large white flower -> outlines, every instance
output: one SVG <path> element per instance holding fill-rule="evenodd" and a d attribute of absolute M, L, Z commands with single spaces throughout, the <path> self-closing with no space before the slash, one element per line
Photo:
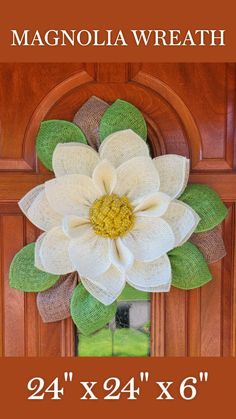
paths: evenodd
<path fill-rule="evenodd" d="M 130 130 L 115 132 L 103 141 L 98 153 L 89 146 L 78 143 L 66 143 L 57 145 L 53 155 L 53 168 L 56 178 L 31 190 L 19 203 L 23 212 L 36 226 L 45 231 L 38 239 L 36 243 L 35 265 L 41 270 L 60 275 L 69 273 L 77 270 L 84 285 L 89 292 L 104 304 L 111 304 L 120 294 L 126 282 L 142 291 L 158 292 L 169 291 L 171 283 L 171 267 L 167 252 L 177 246 L 181 245 L 191 236 L 199 221 L 199 216 L 188 206 L 177 199 L 186 187 L 189 174 L 189 159 L 176 155 L 163 155 L 152 160 L 147 144 L 136 134 Z"/>

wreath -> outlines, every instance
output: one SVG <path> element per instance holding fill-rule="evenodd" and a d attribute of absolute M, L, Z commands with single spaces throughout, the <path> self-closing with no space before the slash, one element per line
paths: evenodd
<path fill-rule="evenodd" d="M 208 265 L 226 256 L 220 226 L 227 214 L 227 209 L 216 192 L 205 184 L 188 184 L 190 161 L 186 157 L 170 154 L 162 155 L 152 159 L 147 141 L 147 127 L 142 113 L 132 104 L 120 99 L 110 105 L 96 97 L 91 97 L 77 112 L 72 122 L 60 120 L 42 121 L 36 140 L 37 155 L 46 168 L 54 172 L 55 177 L 29 191 L 18 204 L 27 218 L 43 232 L 34 243 L 28 244 L 15 255 L 10 268 L 10 286 L 25 292 L 38 292 L 37 303 L 41 318 L 46 322 L 59 321 L 70 316 L 82 334 L 89 335 L 102 328 L 115 316 L 117 300 L 128 286 L 142 292 L 169 292 L 172 286 L 186 290 L 201 287 L 212 279 Z"/>

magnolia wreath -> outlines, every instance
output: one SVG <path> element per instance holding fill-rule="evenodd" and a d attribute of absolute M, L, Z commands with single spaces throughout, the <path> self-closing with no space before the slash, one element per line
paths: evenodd
<path fill-rule="evenodd" d="M 10 268 L 10 286 L 25 292 L 37 292 L 37 303 L 40 314 L 44 322 L 52 322 L 71 317 L 82 334 L 89 335 L 104 327 L 114 317 L 117 307 L 117 301 L 126 287 L 131 287 L 140 292 L 169 292 L 171 286 L 187 290 L 203 286 L 212 279 L 208 265 L 226 256 L 220 225 L 227 214 L 227 209 L 216 192 L 204 184 L 188 184 L 190 160 L 183 156 L 168 154 L 152 158 L 147 141 L 147 126 L 142 113 L 132 104 L 120 99 L 109 105 L 100 98 L 92 97 L 80 107 L 72 122 L 60 120 L 42 121 L 36 140 L 37 155 L 46 168 L 54 172 L 55 177 L 29 191 L 18 204 L 27 218 L 42 231 L 36 242 L 28 244 L 15 255 Z"/>

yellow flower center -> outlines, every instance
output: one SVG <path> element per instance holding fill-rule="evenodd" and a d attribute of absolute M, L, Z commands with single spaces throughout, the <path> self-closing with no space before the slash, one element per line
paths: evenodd
<path fill-rule="evenodd" d="M 124 235 L 133 227 L 135 218 L 132 206 L 129 200 L 126 196 L 120 197 L 114 193 L 110 195 L 105 195 L 98 199 L 94 201 L 94 202 L 90 209 L 90 221 L 96 234 L 104 237 L 108 237 L 114 239 Z"/>

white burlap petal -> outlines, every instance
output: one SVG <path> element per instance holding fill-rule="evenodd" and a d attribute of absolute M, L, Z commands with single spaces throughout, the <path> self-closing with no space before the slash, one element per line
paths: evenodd
<path fill-rule="evenodd" d="M 50 205 L 46 196 L 45 189 L 42 189 L 39 193 L 29 208 L 26 215 L 32 223 L 42 230 L 47 231 L 56 226 L 60 225 L 62 220 L 62 216 L 53 209 Z"/>
<path fill-rule="evenodd" d="M 98 153 L 88 145 L 80 143 L 72 143 L 61 143 L 57 145 L 54 151 L 52 161 L 53 171 L 57 177 L 66 175 L 67 174 L 80 174 L 90 176 L 92 176 L 93 171 L 96 166 L 100 160 Z"/>
<path fill-rule="evenodd" d="M 132 254 L 130 251 L 124 244 L 120 238 L 119 238 L 115 240 L 110 240 L 110 256 L 111 262 L 119 271 L 123 272 L 127 270 L 132 264 L 134 259 Z"/>
<path fill-rule="evenodd" d="M 133 205 L 135 205 L 140 202 L 141 202 L 143 198 L 148 196 L 158 191 L 160 183 L 158 174 L 151 158 L 142 156 L 140 157 L 135 157 L 124 163 L 117 169 L 117 185 L 113 191 L 120 196 L 126 195 L 131 201 Z"/>
<path fill-rule="evenodd" d="M 18 203 L 19 206 L 22 212 L 27 216 L 28 211 L 30 207 L 34 201 L 41 191 L 43 191 L 45 187 L 44 188 L 44 184 L 41 184 L 30 190 Z"/>
<path fill-rule="evenodd" d="M 153 261 L 169 251 L 174 247 L 175 243 L 175 237 L 173 232 L 169 224 L 164 220 L 160 218 L 137 217 L 135 225 L 133 229 L 125 236 L 121 239 L 124 243 L 133 254 L 135 259 L 145 262 Z"/>
<path fill-rule="evenodd" d="M 92 203 L 100 196 L 99 192 L 94 185 L 92 179 L 84 175 L 72 174 L 56 178 L 51 180 L 45 183 L 46 195 L 50 205 L 57 211 L 61 214 L 66 215 L 76 215 L 82 217 L 88 217 L 89 213 L 89 209 Z"/>
<path fill-rule="evenodd" d="M 171 267 L 169 259 L 167 255 L 164 255 L 159 258 L 151 262 L 147 263 L 135 260 L 133 265 L 128 271 L 126 275 L 127 277 L 127 282 L 134 287 L 143 291 L 152 292 L 159 291 L 160 287 L 170 287 L 171 279 Z"/>
<path fill-rule="evenodd" d="M 160 179 L 160 191 L 168 194 L 172 198 L 176 198 L 180 196 L 186 187 L 187 185 L 189 174 L 189 160 L 184 157 L 177 155 L 168 154 L 162 156 L 156 157 L 153 161 L 155 165 L 159 175 Z"/>
<path fill-rule="evenodd" d="M 98 188 L 102 195 L 108 194 L 112 193 L 113 190 L 116 185 L 117 179 L 117 174 L 115 169 L 108 161 L 104 160 L 96 166 L 93 173 L 92 178 L 96 187 Z"/>
<path fill-rule="evenodd" d="M 193 233 L 197 226 L 200 220 L 200 218 L 198 215 L 191 207 L 184 203 L 176 200 L 171 202 L 166 213 L 164 214 L 163 219 L 166 220 L 171 227 L 174 233 L 175 237 L 175 247 L 181 245 L 188 240 Z"/>
<path fill-rule="evenodd" d="M 42 233 L 37 239 L 35 243 L 35 259 L 34 261 L 35 267 L 43 271 L 44 269 L 43 265 L 42 264 L 40 254 L 40 250 L 42 242 L 46 235 L 46 233 Z"/>
<path fill-rule="evenodd" d="M 108 136 L 102 143 L 99 149 L 99 154 L 102 159 L 106 159 L 110 161 L 114 167 L 118 167 L 120 165 L 124 162 L 134 157 L 139 156 L 149 156 L 149 150 L 147 145 L 144 140 L 131 130 L 129 128 L 128 130 L 118 131 Z"/>
<path fill-rule="evenodd" d="M 69 239 L 64 233 L 61 227 L 55 227 L 46 233 L 39 247 L 39 254 L 41 263 L 44 271 L 54 274 L 63 275 L 74 271 L 75 269 L 69 257 L 68 249 L 69 243 Z"/>
<path fill-rule="evenodd" d="M 92 279 L 103 273 L 108 270 L 111 264 L 109 253 L 109 240 L 100 236 L 95 234 L 92 227 L 88 226 L 85 233 L 70 241 L 69 248 L 69 253 L 71 260 L 76 268 L 80 275 L 87 278 Z"/>
<path fill-rule="evenodd" d="M 134 212 L 137 216 L 158 217 L 162 216 L 166 212 L 171 201 L 171 199 L 167 194 L 160 192 L 156 192 L 156 193 L 146 198 L 139 204 L 135 207 Z"/>
<path fill-rule="evenodd" d="M 85 278 L 81 277 L 81 281 L 86 289 L 90 293 L 98 300 L 105 305 L 109 305 L 113 303 L 118 297 L 121 293 L 125 285 L 125 275 L 113 266 L 111 266 L 107 271 L 93 280 L 92 281 Z"/>
<path fill-rule="evenodd" d="M 171 282 L 167 283 L 169 284 L 166 284 L 154 287 L 150 287 L 148 291 L 149 292 L 154 292 L 158 293 L 165 292 L 169 292 L 171 287 Z M 131 281 L 127 281 L 129 284 L 135 288 L 139 289 L 141 291 L 147 292 L 146 288 L 142 288 L 141 285 L 139 288 L 135 287 L 135 286 Z"/>
<path fill-rule="evenodd" d="M 89 227 L 90 223 L 88 219 L 72 215 L 67 215 L 69 216 L 64 216 L 63 220 L 62 225 L 63 230 L 66 235 L 71 238 L 75 238 L 85 233 Z"/>

